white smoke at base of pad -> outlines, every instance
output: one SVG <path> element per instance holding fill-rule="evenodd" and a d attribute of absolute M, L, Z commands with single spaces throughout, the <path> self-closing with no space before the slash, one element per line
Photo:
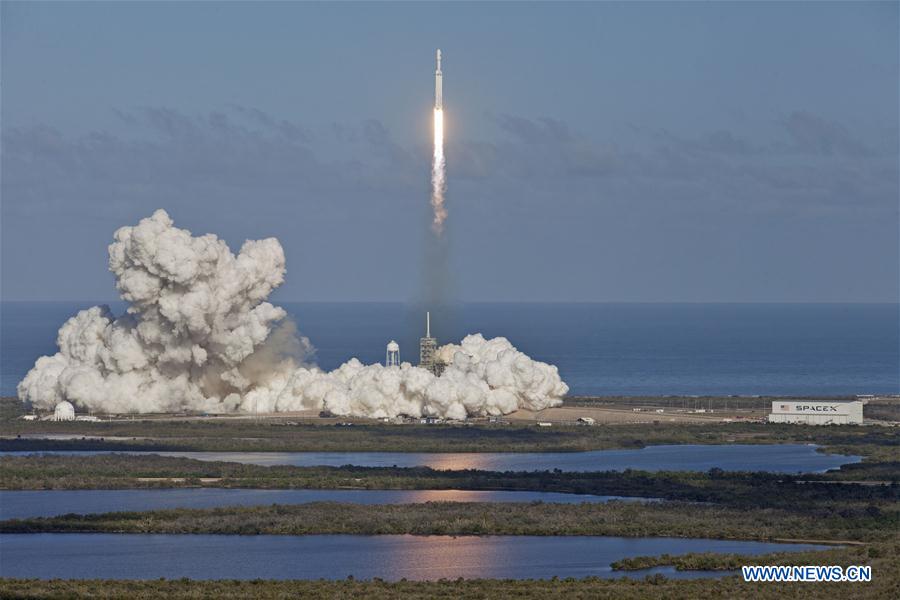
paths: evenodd
<path fill-rule="evenodd" d="M 449 366 L 439 378 L 427 370 L 404 363 L 399 367 L 364 365 L 355 358 L 329 373 L 305 362 L 312 348 L 307 339 L 297 334 L 285 311 L 265 301 L 270 293 L 284 281 L 285 261 L 281 245 L 275 238 L 245 242 L 236 257 L 216 235 L 192 236 L 189 231 L 176 228 L 166 211 L 159 210 L 135 226 L 119 228 L 109 249 L 109 265 L 121 297 L 129 303 L 127 313 L 116 318 L 106 306 L 83 310 L 66 322 L 58 332 L 58 354 L 41 357 L 18 386 L 18 397 L 40 409 L 50 409 L 64 399 L 91 411 L 111 413 L 194 411 L 213 412 L 272 412 L 308 409 L 327 410 L 339 415 L 378 417 L 435 415 L 448 418 L 505 414 L 520 408 L 536 410 L 558 405 L 569 388 L 560 380 L 556 367 L 533 360 L 517 350 L 504 338 L 485 339 L 479 334 L 467 336 L 459 345 L 449 344 L 438 351 Z"/>
<path fill-rule="evenodd" d="M 431 202 L 433 213 L 432 228 L 436 235 L 440 236 L 443 232 L 444 222 L 448 215 L 444 202 L 444 198 L 446 186 L 446 181 L 443 134 L 443 112 L 441 108 L 434 108 L 434 146 L 431 179 L 432 185 Z"/>

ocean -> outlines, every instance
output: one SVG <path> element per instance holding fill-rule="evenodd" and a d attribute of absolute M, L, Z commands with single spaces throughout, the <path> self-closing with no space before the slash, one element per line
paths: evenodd
<path fill-rule="evenodd" d="M 557 365 L 572 395 L 799 395 L 900 394 L 900 312 L 897 304 L 583 304 L 486 303 L 461 305 L 432 313 L 432 333 L 442 343 L 457 341 L 467 333 L 482 332 L 486 337 L 505 336 L 520 350 L 534 358 Z M 419 308 L 397 303 L 277 303 L 291 314 L 300 332 L 316 347 L 314 359 L 322 368 L 333 369 L 354 355 L 365 363 L 384 361 L 386 343 L 393 339 L 400 343 L 401 361 L 418 361 L 418 338 L 424 334 L 424 314 Z M 63 321 L 94 302 L 3 302 L 0 308 L 0 392 L 4 396 L 15 395 L 15 387 L 38 357 L 56 352 L 56 333 Z M 124 311 L 124 303 L 110 303 L 116 315 Z"/>

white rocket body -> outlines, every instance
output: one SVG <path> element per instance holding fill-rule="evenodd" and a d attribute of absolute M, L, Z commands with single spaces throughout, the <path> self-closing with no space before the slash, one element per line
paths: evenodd
<path fill-rule="evenodd" d="M 436 65 L 435 80 L 435 110 L 442 110 L 442 82 L 441 59 L 441 51 L 439 48 L 436 52 Z"/>

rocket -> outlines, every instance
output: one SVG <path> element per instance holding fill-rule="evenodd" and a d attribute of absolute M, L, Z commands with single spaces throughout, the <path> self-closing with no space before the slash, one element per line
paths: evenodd
<path fill-rule="evenodd" d="M 441 59 L 441 50 L 437 48 L 436 55 L 435 87 L 435 110 L 442 110 L 442 82 Z"/>

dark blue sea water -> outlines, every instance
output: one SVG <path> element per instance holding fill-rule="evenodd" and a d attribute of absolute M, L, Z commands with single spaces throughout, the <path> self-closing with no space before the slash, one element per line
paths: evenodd
<path fill-rule="evenodd" d="M 900 392 L 900 315 L 897 304 L 469 304 L 432 313 L 433 332 L 441 342 L 457 341 L 468 332 L 509 338 L 519 349 L 537 359 L 556 364 L 574 394 L 664 395 L 668 394 L 827 395 Z M 416 361 L 418 338 L 423 334 L 424 316 L 420 310 L 404 304 L 283 304 L 317 349 L 317 362 L 328 370 L 355 356 L 366 362 L 383 361 L 385 344 L 392 338 L 401 344 L 401 360 Z M 3 303 L 0 315 L 0 393 L 13 396 L 16 385 L 38 356 L 55 352 L 56 331 L 66 318 L 94 303 Z M 120 303 L 111 305 L 117 314 L 125 307 Z"/>
<path fill-rule="evenodd" d="M 443 578 L 484 578 L 617 577 L 628 576 L 642 579 L 648 574 L 659 572 L 674 578 L 720 577 L 729 573 L 677 571 L 667 568 L 627 573 L 612 571 L 610 563 L 625 557 L 696 552 L 756 554 L 824 549 L 816 545 L 703 539 L 570 536 L 506 536 L 318 535 L 294 536 L 246 535 L 60 534 L 0 534 L 0 577 L 149 579 L 190 577 L 196 579 L 343 579 L 351 575 L 360 580 L 380 577 L 389 580 L 435 580 Z"/>

